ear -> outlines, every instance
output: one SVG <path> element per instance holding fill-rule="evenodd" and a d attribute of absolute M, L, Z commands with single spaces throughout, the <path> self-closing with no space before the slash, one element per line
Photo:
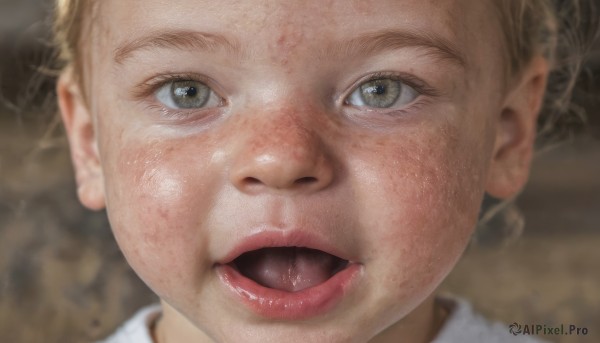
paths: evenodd
<path fill-rule="evenodd" d="M 75 171 L 78 197 L 83 205 L 92 210 L 102 210 L 105 206 L 105 201 L 103 185 L 103 177 L 97 145 L 93 120 L 91 114 L 83 96 L 78 82 L 73 78 L 73 71 L 69 68 L 62 73 L 57 84 L 57 94 L 61 115 L 66 131 L 70 147 L 71 156 Z"/>
<path fill-rule="evenodd" d="M 515 196 L 521 191 L 528 179 L 537 127 L 536 123 L 543 101 L 549 68 L 547 59 L 537 55 L 532 60 L 522 73 L 516 84 L 507 94 L 500 113 L 496 118 L 496 137 L 492 160 L 487 179 L 486 188 L 487 193 L 495 198 L 506 199 Z"/>

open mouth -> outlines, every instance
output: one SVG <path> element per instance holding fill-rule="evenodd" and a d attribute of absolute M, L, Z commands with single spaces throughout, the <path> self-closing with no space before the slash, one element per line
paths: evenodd
<path fill-rule="evenodd" d="M 354 254 L 348 249 L 340 249 L 326 240 L 301 230 L 284 232 L 266 230 L 241 240 L 227 253 L 215 263 L 215 272 L 226 293 L 231 295 L 233 301 L 240 302 L 253 313 L 263 318 L 282 320 L 298 320 L 310 318 L 330 312 L 357 290 L 363 278 L 364 265 L 359 261 L 360 257 Z"/>
<path fill-rule="evenodd" d="M 263 248 L 243 253 L 228 264 L 242 275 L 262 286 L 273 289 L 289 292 L 298 292 L 322 284 L 349 265 L 349 261 L 319 250 L 302 247 L 273 247 Z"/>

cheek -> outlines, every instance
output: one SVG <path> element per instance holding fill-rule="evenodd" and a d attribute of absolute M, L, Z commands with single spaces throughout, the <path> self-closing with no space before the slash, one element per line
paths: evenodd
<path fill-rule="evenodd" d="M 478 139 L 460 136 L 455 128 L 447 126 L 436 129 L 425 129 L 414 135 L 405 136 L 400 139 L 388 140 L 370 148 L 369 159 L 358 167 L 367 181 L 359 184 L 359 196 L 366 205 L 361 225 L 368 227 L 363 238 L 371 249 L 369 253 L 373 258 L 385 262 L 378 271 L 388 279 L 384 287 L 394 287 L 399 292 L 414 292 L 419 289 L 424 293 L 431 291 L 449 271 L 464 249 L 475 225 L 483 193 L 483 176 L 485 172 L 486 153 L 480 145 L 471 144 Z"/>
<path fill-rule="evenodd" d="M 116 146 L 107 147 L 105 157 L 109 163 L 106 172 L 107 210 L 113 231 L 119 245 L 128 261 L 141 278 L 153 288 L 157 293 L 196 280 L 198 275 L 209 266 L 203 266 L 205 247 L 208 243 L 200 231 L 201 222 L 210 208 L 210 197 L 206 196 L 213 193 L 206 189 L 217 182 L 210 182 L 214 175 L 209 162 L 211 157 L 210 148 L 198 149 L 204 142 L 182 140 L 163 140 L 154 142 L 134 141 L 120 143 L 121 149 Z M 200 266 L 192 272 L 185 270 L 185 266 Z"/>

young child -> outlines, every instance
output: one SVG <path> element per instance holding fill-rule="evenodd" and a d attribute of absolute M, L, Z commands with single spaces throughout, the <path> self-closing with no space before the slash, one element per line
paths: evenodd
<path fill-rule="evenodd" d="M 107 340 L 117 342 L 536 342 L 533 338 L 511 335 L 506 327 L 483 320 L 465 301 L 437 298 L 434 291 L 460 258 L 475 228 L 484 193 L 500 199 L 511 199 L 523 188 L 528 176 L 538 116 L 544 97 L 558 31 L 552 4 L 545 0 L 431 1 L 415 0 L 341 1 L 115 1 L 58 0 L 56 32 L 64 65 L 57 88 L 62 117 L 67 130 L 81 203 L 93 210 L 106 209 L 116 239 L 131 267 L 161 299 L 161 305 L 143 309 Z"/>

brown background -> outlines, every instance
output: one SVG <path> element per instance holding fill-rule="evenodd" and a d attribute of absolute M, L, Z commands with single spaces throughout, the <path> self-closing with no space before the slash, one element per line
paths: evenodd
<path fill-rule="evenodd" d="M 51 83 L 35 76 L 35 67 L 44 64 L 48 54 L 40 37 L 44 37 L 44 1 L 0 0 L 0 102 L 0 342 L 86 342 L 106 335 L 141 306 L 156 300 L 125 263 L 111 235 L 104 213 L 92 213 L 82 208 L 76 199 L 73 178 L 65 140 L 59 123 L 53 120 L 51 103 L 44 102 L 52 87 Z M 598 136 L 600 87 L 591 88 L 594 95 L 586 100 L 591 129 L 557 148 L 536 156 L 530 183 L 517 202 L 526 219 L 526 228 L 522 237 L 512 243 L 498 244 L 479 243 L 471 246 L 460 263 L 444 283 L 441 290 L 472 300 L 475 307 L 489 317 L 509 323 L 548 325 L 572 324 L 589 329 L 588 336 L 544 336 L 552 342 L 600 342 L 600 140 L 591 137 Z M 600 79 L 600 48 L 588 62 L 593 74 Z"/>

